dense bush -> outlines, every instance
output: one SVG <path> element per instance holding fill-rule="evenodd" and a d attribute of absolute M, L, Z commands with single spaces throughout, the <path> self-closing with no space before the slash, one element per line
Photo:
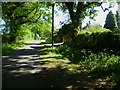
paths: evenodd
<path fill-rule="evenodd" d="M 120 49 L 119 47 L 120 45 L 120 31 L 118 30 L 114 30 L 114 32 L 111 32 L 110 30 L 103 28 L 99 26 L 95 26 L 93 27 L 89 27 L 88 29 L 80 31 L 79 33 L 74 39 L 71 43 L 70 45 L 76 49 L 81 49 L 96 50 L 102 50 L 107 49 L 111 50 L 112 48 L 112 50 L 116 49 Z"/>
<path fill-rule="evenodd" d="M 115 55 L 119 56 L 120 54 L 120 30 L 118 29 L 114 30 L 113 32 L 107 29 L 105 29 L 99 26 L 93 26 L 95 27 L 90 27 L 86 30 L 82 30 L 74 39 L 71 43 L 65 44 L 59 48 L 59 53 L 60 53 L 65 57 L 69 58 L 70 61 L 75 62 L 83 61 L 91 59 L 92 60 L 97 60 L 99 57 L 99 59 L 103 59 L 103 56 L 109 56 L 107 57 L 114 55 Z"/>
<path fill-rule="evenodd" d="M 115 87 L 119 86 L 120 82 L 120 68 L 119 70 L 120 64 L 120 56 L 118 55 L 108 53 L 104 51 L 94 52 L 90 50 L 83 49 L 79 50 L 81 49 L 77 49 L 67 46 L 69 45 L 62 45 L 64 46 L 60 46 L 59 49 L 59 53 L 60 53 L 64 56 L 62 57 L 66 57 L 71 61 L 69 62 L 76 65 L 80 65 L 82 68 L 82 66 L 86 68 L 90 71 L 89 74 L 90 75 L 94 77 L 94 78 L 96 77 L 103 78 L 107 78 L 111 79 L 111 81 L 117 86 Z"/>

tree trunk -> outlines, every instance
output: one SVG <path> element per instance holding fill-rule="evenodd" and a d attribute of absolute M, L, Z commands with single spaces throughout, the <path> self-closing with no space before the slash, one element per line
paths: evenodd
<path fill-rule="evenodd" d="M 16 39 L 17 35 L 16 35 L 18 27 L 14 21 L 16 21 L 12 18 L 10 18 L 10 31 L 9 35 L 10 37 L 9 42 L 12 43 L 16 41 Z"/>
<path fill-rule="evenodd" d="M 102 4 L 100 1 L 100 3 L 98 2 L 87 2 L 86 4 L 83 2 L 79 2 L 76 4 L 73 2 L 65 2 L 65 4 L 69 12 L 70 18 L 72 22 L 73 28 L 73 32 L 75 32 L 71 34 L 74 34 L 77 32 L 78 28 L 81 29 L 82 23 L 83 22 L 79 19 L 84 19 L 84 15 L 82 15 L 85 10 L 91 8 L 91 7 L 89 6 L 94 5 L 98 6 Z M 73 36 L 74 36 L 75 35 L 73 35 Z"/>
<path fill-rule="evenodd" d="M 15 28 L 12 27 L 14 26 L 10 27 L 10 30 L 9 37 L 10 35 L 9 42 L 12 43 L 16 41 L 16 32 Z"/>
<path fill-rule="evenodd" d="M 80 16 L 82 12 L 82 8 L 80 8 L 84 5 L 83 4 L 82 2 L 79 2 L 77 8 L 76 13 L 74 10 L 74 5 L 73 7 L 74 2 L 67 2 L 65 3 L 68 9 L 72 23 L 73 27 L 72 29 L 74 30 L 70 33 L 72 33 L 72 37 L 74 37 L 77 33 L 78 31 L 76 30 L 81 29 L 82 23 L 80 20 Z"/>
<path fill-rule="evenodd" d="M 52 48 L 54 45 L 54 4 L 52 4 Z"/>

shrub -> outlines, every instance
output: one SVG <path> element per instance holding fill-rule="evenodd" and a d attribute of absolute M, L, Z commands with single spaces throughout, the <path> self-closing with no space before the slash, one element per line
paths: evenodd
<path fill-rule="evenodd" d="M 83 50 L 81 49 L 96 50 L 102 50 L 107 49 L 111 50 L 109 49 L 115 50 L 119 49 L 120 43 L 120 30 L 114 30 L 114 32 L 111 32 L 110 30 L 103 28 L 99 26 L 92 26 L 94 27 L 89 27 L 88 29 L 80 31 L 78 35 L 77 35 L 71 43 L 71 46 L 75 48 L 75 49 L 79 49 Z"/>

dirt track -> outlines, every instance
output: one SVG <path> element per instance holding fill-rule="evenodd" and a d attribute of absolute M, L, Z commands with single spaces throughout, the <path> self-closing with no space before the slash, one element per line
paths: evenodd
<path fill-rule="evenodd" d="M 40 53 L 39 49 L 45 46 L 51 46 L 51 44 L 42 44 L 38 41 L 33 41 L 35 42 L 29 43 L 23 47 L 18 49 L 18 50 L 12 53 L 7 56 L 2 56 L 2 88 L 39 88 L 52 87 L 50 82 L 47 82 L 51 79 L 49 79 L 45 76 L 46 74 L 46 69 L 43 64 L 44 64 L 44 61 L 41 61 L 41 60 L 40 56 L 44 53 Z M 54 78 L 53 75 L 52 78 Z M 52 83 L 52 80 L 51 81 Z"/>
<path fill-rule="evenodd" d="M 102 88 L 111 89 L 112 85 L 112 81 L 108 80 L 105 78 L 107 76 L 100 77 L 98 72 L 98 75 L 92 72 L 90 72 L 84 67 L 79 66 L 78 68 L 76 65 L 76 68 L 70 68 L 69 65 L 70 65 L 69 61 L 63 60 L 63 58 L 59 56 L 55 56 L 47 54 L 45 53 L 49 51 L 44 51 L 44 46 L 51 46 L 51 44 L 42 44 L 37 41 L 35 41 L 33 42 L 28 44 L 7 56 L 3 56 L 2 65 L 3 68 L 2 73 L 2 86 L 3 90 L 5 88 L 56 88 L 63 90 L 83 90 L 81 89 L 86 88 L 89 90 L 94 90 L 96 88 Z M 55 45 L 57 45 L 56 43 Z M 71 65 L 72 67 L 72 64 Z"/>

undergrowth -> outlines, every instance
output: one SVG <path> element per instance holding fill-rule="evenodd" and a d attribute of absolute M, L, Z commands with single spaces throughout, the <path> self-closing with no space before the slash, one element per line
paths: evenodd
<path fill-rule="evenodd" d="M 7 55 L 14 51 L 19 47 L 21 47 L 25 44 L 19 43 L 13 43 L 11 44 L 2 44 L 2 55 Z"/>

